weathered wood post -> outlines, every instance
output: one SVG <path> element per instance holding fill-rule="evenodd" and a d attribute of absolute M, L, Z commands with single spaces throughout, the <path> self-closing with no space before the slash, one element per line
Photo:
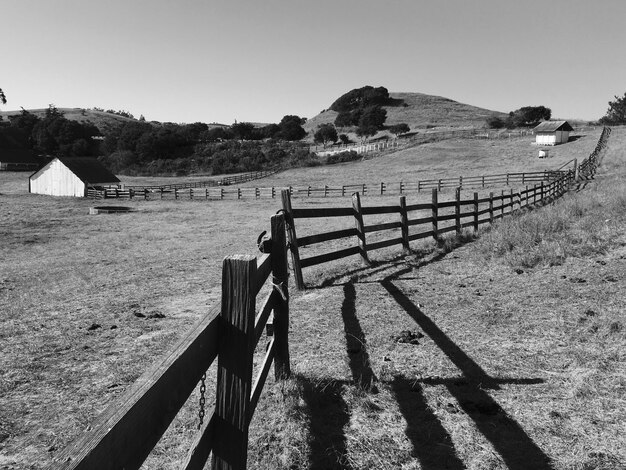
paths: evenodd
<path fill-rule="evenodd" d="M 503 219 L 505 212 L 505 201 L 504 190 L 502 190 L 501 193 L 501 216 Z"/>
<path fill-rule="evenodd" d="M 251 394 L 254 338 L 255 304 L 256 257 L 236 255 L 226 258 L 223 263 L 222 284 L 222 299 L 220 316 L 221 328 L 219 336 L 219 348 L 215 410 L 215 424 L 212 468 L 220 470 L 246 469 L 248 438 L 248 418 Z"/>
<path fill-rule="evenodd" d="M 275 187 L 273 186 L 272 185 L 271 191 L 271 195 L 272 199 L 274 199 L 276 195 Z"/>
<path fill-rule="evenodd" d="M 477 233 L 479 229 L 479 211 L 478 196 L 478 192 L 474 192 L 474 205 L 473 203 L 474 211 L 474 232 Z"/>
<path fill-rule="evenodd" d="M 579 169 L 577 159 L 574 159 L 573 171 L 574 173 L 574 183 L 576 183 L 578 181 L 579 177 Z"/>
<path fill-rule="evenodd" d="M 380 184 L 380 195 L 383 195 L 384 193 L 384 184 L 382 181 Z"/>
<path fill-rule="evenodd" d="M 455 226 L 456 234 L 459 235 L 461 234 L 461 209 L 460 205 L 461 189 L 460 187 L 457 187 L 455 193 Z"/>
<path fill-rule="evenodd" d="M 352 195 L 352 202 L 354 214 L 355 222 L 355 226 L 357 233 L 358 242 L 360 250 L 360 254 L 363 260 L 364 264 L 369 265 L 370 263 L 367 252 L 367 248 L 363 218 L 362 209 L 361 207 L 360 196 L 358 192 L 357 192 Z"/>
<path fill-rule="evenodd" d="M 286 189 L 281 191 L 281 194 L 283 209 L 285 213 L 285 220 L 287 227 L 287 235 L 291 252 L 294 275 L 297 289 L 304 290 L 305 286 L 303 279 L 302 270 L 301 266 L 297 239 L 295 227 L 295 220 L 293 216 L 293 210 L 291 204 L 290 192 Z"/>
<path fill-rule="evenodd" d="M 401 229 L 401 233 L 403 249 L 405 254 L 409 254 L 411 250 L 409 244 L 409 235 L 408 216 L 405 196 L 400 196 L 400 207 Z"/>
<path fill-rule="evenodd" d="M 432 188 L 432 225 L 433 237 L 436 242 L 439 242 L 438 223 L 438 192 L 436 188 Z"/>
<path fill-rule="evenodd" d="M 544 181 L 541 181 L 540 194 L 540 201 L 543 205 L 544 199 Z"/>
<path fill-rule="evenodd" d="M 493 192 L 490 192 L 489 197 L 489 216 L 490 224 L 492 225 L 494 222 L 494 216 L 493 197 Z"/>
<path fill-rule="evenodd" d="M 271 252 L 272 278 L 273 289 L 277 291 L 279 299 L 274 309 L 274 321 L 273 319 L 275 354 L 274 358 L 275 380 L 285 379 L 290 376 L 290 365 L 288 335 L 289 325 L 289 304 L 288 275 L 285 215 L 280 213 L 271 217 Z"/>

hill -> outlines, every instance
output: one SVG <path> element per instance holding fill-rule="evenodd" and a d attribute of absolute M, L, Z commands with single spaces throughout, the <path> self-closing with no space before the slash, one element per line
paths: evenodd
<path fill-rule="evenodd" d="M 412 131 L 434 127 L 483 127 L 487 118 L 493 115 L 506 116 L 506 114 L 458 102 L 444 97 L 420 93 L 392 92 L 388 95 L 395 100 L 402 100 L 403 104 L 396 106 L 383 106 L 387 113 L 386 126 L 402 123 L 408 124 Z M 338 113 L 332 110 L 327 110 L 308 120 L 304 127 L 308 131 L 316 129 L 318 125 L 326 123 L 333 123 Z M 341 132 L 348 130 L 342 128 Z M 379 136 L 385 133 L 381 132 Z"/>
<path fill-rule="evenodd" d="M 77 108 L 57 108 L 63 114 L 66 119 L 76 121 L 83 123 L 93 123 L 100 131 L 104 131 L 109 128 L 125 123 L 138 120 L 123 116 L 91 109 Z M 29 109 L 27 111 L 41 118 L 45 117 L 46 108 L 40 109 Z M 10 116 L 20 114 L 21 110 L 12 111 L 2 111 L 0 114 L 5 120 Z"/>

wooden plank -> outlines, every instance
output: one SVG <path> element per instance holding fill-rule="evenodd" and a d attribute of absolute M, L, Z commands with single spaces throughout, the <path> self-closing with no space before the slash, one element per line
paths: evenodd
<path fill-rule="evenodd" d="M 348 248 L 311 257 L 302 259 L 301 264 L 302 268 L 308 267 L 327 262 L 339 259 L 360 253 L 360 246 L 354 246 Z"/>
<path fill-rule="evenodd" d="M 211 418 L 205 422 L 200 430 L 196 435 L 190 449 L 182 466 L 180 467 L 184 470 L 203 470 L 208 459 L 213 446 L 215 417 L 214 408 L 207 414 Z"/>
<path fill-rule="evenodd" d="M 352 199 L 353 210 L 355 223 L 355 227 L 357 231 L 358 244 L 360 253 L 363 261 L 366 265 L 370 264 L 368 257 L 367 250 L 367 246 L 364 226 L 362 209 L 360 201 L 360 196 L 358 192 L 353 194 Z"/>
<path fill-rule="evenodd" d="M 402 244 L 402 238 L 393 238 L 395 239 L 390 239 L 376 242 L 368 244 L 368 250 L 374 250 L 383 248 L 400 244 Z"/>
<path fill-rule="evenodd" d="M 274 308 L 279 297 L 276 291 L 272 290 L 266 297 L 255 319 L 254 334 L 255 341 L 253 346 L 256 347 L 264 331 L 265 325 L 266 325 L 270 315 Z"/>
<path fill-rule="evenodd" d="M 365 215 L 388 214 L 391 213 L 399 213 L 400 209 L 398 206 L 373 206 L 371 207 L 362 207 L 362 214 Z"/>
<path fill-rule="evenodd" d="M 455 225 L 451 225 L 451 226 L 439 229 L 439 234 L 444 234 L 450 232 L 456 231 L 456 227 Z"/>
<path fill-rule="evenodd" d="M 130 390 L 108 407 L 92 425 L 92 431 L 84 434 L 56 456 L 49 468 L 66 470 L 73 469 L 90 470 L 138 469 L 161 437 L 179 410 L 191 394 L 201 377 L 213 362 L 217 354 L 219 320 L 218 309 L 214 308 L 187 333 L 168 354 L 155 364 L 137 380 Z"/>
<path fill-rule="evenodd" d="M 438 217 L 438 221 L 440 222 L 445 221 L 456 220 L 456 214 L 450 214 L 446 215 L 439 215 Z"/>
<path fill-rule="evenodd" d="M 253 351 L 255 307 L 254 283 L 256 276 L 256 257 L 235 255 L 224 260 L 222 282 L 221 325 L 217 377 L 217 386 L 215 410 L 216 417 L 214 447 L 212 457 L 212 469 L 225 470 L 245 469 L 247 460 L 249 407 L 252 382 L 252 357 Z"/>
<path fill-rule="evenodd" d="M 272 265 L 271 254 L 265 253 L 260 256 L 257 260 L 257 267 L 255 283 L 255 296 L 262 288 L 270 274 Z"/>
<path fill-rule="evenodd" d="M 438 205 L 439 209 L 446 208 L 452 208 L 456 207 L 456 202 L 454 199 L 453 201 L 449 201 L 439 202 Z"/>
<path fill-rule="evenodd" d="M 276 347 L 276 343 L 274 338 L 271 339 L 258 375 L 257 376 L 254 383 L 251 395 L 248 422 L 250 423 L 259 400 L 261 393 L 269 372 L 272 363 L 275 357 Z"/>
<path fill-rule="evenodd" d="M 428 203 L 421 203 L 423 204 L 419 204 L 407 205 L 407 212 L 415 211 L 420 210 L 431 210 L 432 208 L 432 204 Z"/>
<path fill-rule="evenodd" d="M 293 217 L 297 219 L 298 218 L 311 218 L 330 217 L 349 216 L 353 216 L 353 209 L 347 207 L 345 208 L 301 208 L 293 209 Z"/>
<path fill-rule="evenodd" d="M 433 231 L 429 231 L 427 232 L 423 232 L 409 235 L 409 241 L 412 241 L 420 239 L 432 237 L 433 235 Z"/>
<path fill-rule="evenodd" d="M 424 224 L 431 223 L 434 221 L 433 217 L 424 217 L 424 218 L 409 220 L 408 223 L 409 226 L 420 225 Z"/>
<path fill-rule="evenodd" d="M 285 214 L 275 214 L 271 219 L 272 261 L 272 280 L 273 292 L 276 298 L 273 321 L 275 350 L 275 380 L 286 379 L 291 374 L 288 336 L 289 330 L 289 298 L 288 281 L 287 246 L 285 234 Z"/>
<path fill-rule="evenodd" d="M 369 225 L 364 227 L 365 233 L 369 233 L 378 231 L 394 229 L 401 228 L 401 222 L 390 222 L 388 223 L 384 223 L 373 225 Z"/>
<path fill-rule="evenodd" d="M 297 236 L 295 226 L 295 221 L 291 204 L 290 194 L 288 190 L 282 190 L 281 195 L 283 210 L 286 216 L 285 222 L 287 229 L 287 238 L 289 243 L 292 260 L 292 265 L 297 289 L 301 290 L 305 289 L 305 286 L 302 273 L 302 265 L 300 259 Z"/>
<path fill-rule="evenodd" d="M 334 231 L 313 235 L 302 237 L 298 239 L 298 243 L 300 247 L 302 247 L 319 243 L 354 236 L 358 234 L 355 228 L 349 228 L 351 229 L 346 229 Z"/>
<path fill-rule="evenodd" d="M 400 200 L 400 221 L 403 250 L 405 254 L 409 254 L 411 252 L 409 242 L 409 235 L 408 214 L 407 212 L 406 197 L 401 195 Z"/>
<path fill-rule="evenodd" d="M 432 229 L 433 237 L 435 241 L 439 241 L 438 223 L 438 194 L 437 189 L 433 188 L 432 193 L 432 205 L 431 203 L 432 211 Z"/>

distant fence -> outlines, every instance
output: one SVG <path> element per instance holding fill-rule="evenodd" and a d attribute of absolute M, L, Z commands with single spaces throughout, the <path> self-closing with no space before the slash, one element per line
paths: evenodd
<path fill-rule="evenodd" d="M 486 197 L 480 198 L 476 191 L 470 199 L 461 199 L 461 184 L 457 187 L 454 200 L 440 201 L 438 196 L 440 188 L 432 187 L 432 202 L 407 205 L 405 196 L 401 196 L 398 205 L 371 207 L 362 207 L 359 192 L 352 194 L 352 207 L 324 208 L 292 208 L 291 193 L 287 190 L 282 191 L 283 210 L 287 214 L 289 242 L 297 288 L 305 289 L 302 269 L 308 267 L 359 254 L 365 262 L 369 263 L 368 252 L 401 244 L 405 251 L 410 250 L 410 241 L 433 237 L 437 242 L 444 233 L 453 232 L 460 234 L 465 227 L 478 231 L 480 225 L 493 222 L 520 209 L 545 203 L 563 195 L 576 180 L 594 176 L 599 152 L 605 147 L 611 128 L 605 128 L 592 154 L 577 167 L 575 160 L 573 169 L 549 172 L 549 182 L 542 181 L 524 189 L 496 195 L 492 192 Z M 354 227 L 300 237 L 296 235 L 296 219 L 348 217 L 354 220 Z M 300 249 L 315 244 L 352 238 L 356 243 L 344 248 L 301 259 Z M 368 225 L 364 224 L 364 215 L 396 214 L 400 217 L 398 221 Z M 394 237 L 371 243 L 367 242 L 367 233 L 395 230 Z M 534 174 L 521 175 L 521 181 L 533 181 Z"/>
<path fill-rule="evenodd" d="M 166 190 L 180 189 L 197 188 L 201 188 L 215 186 L 225 186 L 244 183 L 250 181 L 266 177 L 276 173 L 280 170 L 268 170 L 266 171 L 261 171 L 251 172 L 230 176 L 223 177 L 219 179 L 209 180 L 197 182 L 180 183 L 163 185 L 126 185 L 123 189 L 138 192 L 146 190 L 157 190 L 161 189 Z"/>
<path fill-rule="evenodd" d="M 93 198 L 120 198 L 125 199 L 140 198 L 146 200 L 178 199 L 201 200 L 247 199 L 278 198 L 282 189 L 287 189 L 292 197 L 298 198 L 305 197 L 342 197 L 349 196 L 356 191 L 360 192 L 362 196 L 375 195 L 385 195 L 417 193 L 435 188 L 439 191 L 457 188 L 485 188 L 501 185 L 523 185 L 552 179 L 559 173 L 549 170 L 536 172 L 503 173 L 501 174 L 420 180 L 416 181 L 382 182 L 373 184 L 361 183 L 338 186 L 327 186 L 251 187 L 198 187 L 176 188 L 155 187 L 151 189 L 118 188 L 88 189 L 87 196 Z"/>
<path fill-rule="evenodd" d="M 212 469 L 246 469 L 249 426 L 273 362 L 276 380 L 290 376 L 288 337 L 289 312 L 288 273 L 284 214 L 278 214 L 271 218 L 271 238 L 263 242 L 264 254 L 258 258 L 251 256 L 234 256 L 226 258 L 223 263 L 221 307 L 214 308 L 181 340 L 175 348 L 138 379 L 134 386 L 101 414 L 91 429 L 58 455 L 49 469 L 83 469 L 87 470 L 122 469 L 139 469 L 198 384 L 204 385 L 204 374 L 217 358 L 217 384 L 215 406 L 204 421 L 181 469 L 202 469 L 212 453 Z M 268 325 L 269 340 L 263 361 L 253 382 L 253 354 Z M 268 279 L 273 287 L 256 313 L 256 297 Z M 200 414 L 205 415 L 202 403 Z"/>
<path fill-rule="evenodd" d="M 326 156 L 348 151 L 355 151 L 358 153 L 364 153 L 398 147 L 402 142 L 415 141 L 428 141 L 434 139 L 467 138 L 488 139 L 510 139 L 534 134 L 532 130 L 521 129 L 500 131 L 487 129 L 459 129 L 455 130 L 428 130 L 424 132 L 417 132 L 392 139 L 368 142 L 364 143 L 335 144 L 329 147 L 317 146 L 308 147 L 310 152 L 315 153 L 319 156 Z"/>

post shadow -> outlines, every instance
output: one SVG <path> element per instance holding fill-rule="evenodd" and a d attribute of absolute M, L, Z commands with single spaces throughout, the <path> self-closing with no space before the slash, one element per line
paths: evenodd
<path fill-rule="evenodd" d="M 347 459 L 347 444 L 344 429 L 349 423 L 350 415 L 347 405 L 342 396 L 343 382 L 332 379 L 321 379 L 315 382 L 300 375 L 296 375 L 295 380 L 299 384 L 306 407 L 306 413 L 309 419 L 309 427 L 310 437 L 309 444 L 310 450 L 308 459 L 311 470 L 353 470 Z"/>
<path fill-rule="evenodd" d="M 457 455 L 451 437 L 427 403 L 420 385 L 415 385 L 404 376 L 395 376 L 391 384 L 392 391 L 407 424 L 405 433 L 413 445 L 413 455 L 418 459 L 423 470 L 438 470 L 442 469 L 461 470 L 466 468 Z"/>
<path fill-rule="evenodd" d="M 366 345 L 366 338 L 356 314 L 356 291 L 352 280 L 347 283 L 343 286 L 344 296 L 344 300 L 342 304 L 341 311 L 344 327 L 346 342 L 346 349 L 349 360 L 349 366 L 352 373 L 353 384 L 365 391 L 370 391 L 376 393 L 377 389 L 375 384 L 376 378 L 373 371 Z"/>
<path fill-rule="evenodd" d="M 515 420 L 509 416 L 491 396 L 484 390 L 485 388 L 498 389 L 500 383 L 541 383 L 542 379 L 529 379 L 497 380 L 491 377 L 457 345 L 396 286 L 389 277 L 380 283 L 397 302 L 460 370 L 464 376 L 464 380 L 454 379 L 445 379 L 441 380 L 462 409 L 474 422 L 482 434 L 490 441 L 510 470 L 523 470 L 530 469 L 549 470 L 553 469 L 550 459 L 532 440 Z"/>

